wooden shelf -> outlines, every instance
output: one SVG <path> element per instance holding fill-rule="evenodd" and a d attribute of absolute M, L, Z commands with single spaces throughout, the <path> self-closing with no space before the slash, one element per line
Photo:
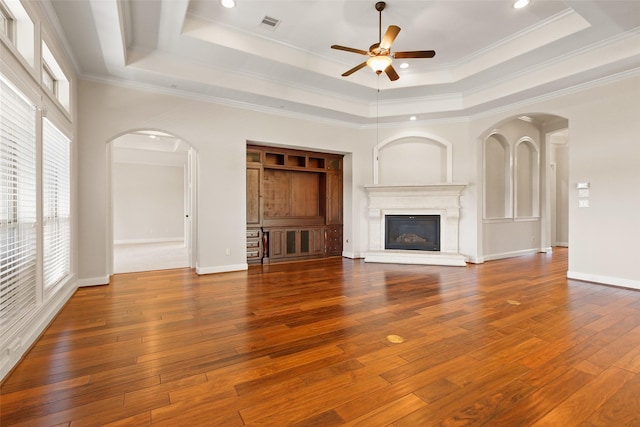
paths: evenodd
<path fill-rule="evenodd" d="M 311 157 L 311 155 L 308 159 L 307 167 L 309 168 L 316 169 L 324 169 L 325 167 L 325 160 L 324 158 L 316 157 Z"/>
<path fill-rule="evenodd" d="M 271 147 L 247 145 L 247 259 L 249 263 L 280 261 L 291 259 L 301 259 L 340 255 L 342 251 L 342 155 Z M 262 234 L 260 238 L 253 236 L 258 229 Z M 248 236 L 250 230 L 253 237 Z"/>
<path fill-rule="evenodd" d="M 286 166 L 294 167 L 298 167 L 302 168 L 306 167 L 306 158 L 305 156 L 293 155 L 287 155 L 287 159 Z"/>
<path fill-rule="evenodd" d="M 267 165 L 273 165 L 284 166 L 285 164 L 285 156 L 284 154 L 276 153 L 272 153 L 267 152 L 265 155 L 264 164 Z"/>

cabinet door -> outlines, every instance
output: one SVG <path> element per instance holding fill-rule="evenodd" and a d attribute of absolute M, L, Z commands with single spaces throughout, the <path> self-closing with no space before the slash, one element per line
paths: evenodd
<path fill-rule="evenodd" d="M 324 246 L 325 228 L 316 228 L 309 230 L 312 234 L 312 244 L 310 252 L 313 255 L 320 255 L 320 256 L 324 255 L 325 249 L 324 251 Z"/>
<path fill-rule="evenodd" d="M 324 252 L 324 227 L 317 227 L 313 228 L 289 229 L 278 232 L 281 233 L 284 250 L 284 256 L 291 257 L 323 256 Z"/>
<path fill-rule="evenodd" d="M 328 172 L 326 175 L 326 222 L 328 225 L 333 224 L 342 224 L 342 176 L 341 171 L 337 172 Z"/>
<path fill-rule="evenodd" d="M 247 225 L 258 226 L 261 224 L 261 210 L 262 212 L 261 199 L 262 173 L 262 168 L 259 166 L 249 166 L 248 164 L 246 172 L 246 217 Z"/>
<path fill-rule="evenodd" d="M 286 251 L 286 256 L 295 256 L 299 254 L 299 230 L 287 230 L 284 232 L 286 241 L 285 243 Z"/>
<path fill-rule="evenodd" d="M 284 257 L 285 255 L 285 232 L 282 230 L 275 230 L 271 229 L 269 232 L 269 257 L 274 259 Z"/>

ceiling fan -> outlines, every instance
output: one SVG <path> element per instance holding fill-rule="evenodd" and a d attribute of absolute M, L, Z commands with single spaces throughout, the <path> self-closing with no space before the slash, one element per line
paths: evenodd
<path fill-rule="evenodd" d="M 379 42 L 371 45 L 368 51 L 337 45 L 332 45 L 331 48 L 359 54 L 369 56 L 369 59 L 354 67 L 342 74 L 344 78 L 368 65 L 379 75 L 384 71 L 392 82 L 400 78 L 392 65 L 392 58 L 399 59 L 422 58 L 431 58 L 435 56 L 435 51 L 431 50 L 396 52 L 391 54 L 391 46 L 401 29 L 397 26 L 393 25 L 389 26 L 383 38 L 381 30 L 382 26 L 382 12 L 385 8 L 386 4 L 384 1 L 380 1 L 375 4 L 375 8 L 379 13 Z"/>

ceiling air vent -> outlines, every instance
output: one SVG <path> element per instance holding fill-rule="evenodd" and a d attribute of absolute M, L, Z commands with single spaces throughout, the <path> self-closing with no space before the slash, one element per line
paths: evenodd
<path fill-rule="evenodd" d="M 261 26 L 262 26 L 271 30 L 274 31 L 279 24 L 280 20 L 265 15 L 261 22 Z"/>

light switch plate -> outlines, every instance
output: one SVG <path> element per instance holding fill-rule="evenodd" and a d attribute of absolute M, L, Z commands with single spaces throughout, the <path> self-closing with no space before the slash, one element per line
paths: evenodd
<path fill-rule="evenodd" d="M 589 197 L 589 189 L 579 189 L 578 192 L 578 197 L 585 198 L 585 197 Z"/>
<path fill-rule="evenodd" d="M 579 199 L 579 207 L 584 208 L 589 207 L 589 200 L 587 199 Z"/>

